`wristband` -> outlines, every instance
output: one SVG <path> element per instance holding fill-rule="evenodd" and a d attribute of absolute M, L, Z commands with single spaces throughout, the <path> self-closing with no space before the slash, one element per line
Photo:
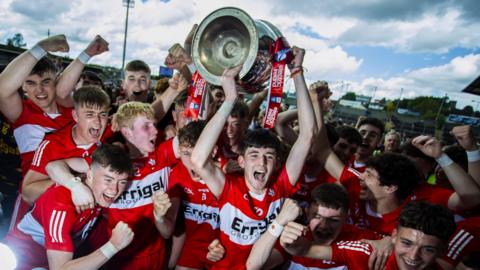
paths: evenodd
<path fill-rule="evenodd" d="M 115 255 L 118 251 L 118 249 L 109 241 L 101 247 L 100 250 L 104 256 L 108 259 L 109 259 Z"/>
<path fill-rule="evenodd" d="M 218 110 L 217 113 L 219 113 L 227 117 L 229 116 L 233 108 L 234 104 L 234 102 L 230 101 L 224 101 L 221 106 Z"/>
<path fill-rule="evenodd" d="M 278 238 L 281 234 L 283 230 L 284 226 L 281 225 L 274 220 L 269 226 L 268 228 L 268 232 L 275 237 Z"/>
<path fill-rule="evenodd" d="M 87 64 L 91 57 L 92 56 L 90 56 L 84 51 L 83 50 L 77 58 L 79 61 L 85 65 Z"/>
<path fill-rule="evenodd" d="M 480 160 L 480 150 L 475 150 L 471 151 L 466 151 L 468 162 L 475 162 Z"/>
<path fill-rule="evenodd" d="M 45 56 L 46 55 L 46 51 L 40 46 L 37 44 L 31 48 L 28 52 L 36 59 L 39 60 Z"/>
<path fill-rule="evenodd" d="M 444 153 L 442 153 L 442 155 L 440 157 L 436 158 L 437 163 L 443 168 L 444 168 L 452 164 L 453 164 L 453 160 L 447 155 Z"/>

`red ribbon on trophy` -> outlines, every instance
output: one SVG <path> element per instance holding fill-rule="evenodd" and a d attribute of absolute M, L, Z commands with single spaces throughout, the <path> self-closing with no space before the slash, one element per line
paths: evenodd
<path fill-rule="evenodd" d="M 272 67 L 270 79 L 270 83 L 268 97 L 268 104 L 266 110 L 263 126 L 266 128 L 270 129 L 274 127 L 280 108 L 282 100 L 283 90 L 284 84 L 285 66 L 293 59 L 293 55 L 289 46 L 287 42 L 284 37 L 279 37 L 275 42 L 271 49 L 272 59 Z"/>
<path fill-rule="evenodd" d="M 207 83 L 196 70 L 192 77 L 192 82 L 189 88 L 188 96 L 185 108 L 185 117 L 189 118 L 189 119 L 194 121 L 198 120 L 199 114 L 201 110 L 202 104 L 205 102 L 202 102 L 204 95 Z"/>

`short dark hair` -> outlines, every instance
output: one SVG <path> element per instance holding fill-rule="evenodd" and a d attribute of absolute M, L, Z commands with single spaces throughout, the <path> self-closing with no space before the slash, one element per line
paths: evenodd
<path fill-rule="evenodd" d="M 54 62 L 47 57 L 43 57 L 37 62 L 31 71 L 29 75 L 36 75 L 41 76 L 45 74 L 46 73 L 51 72 L 55 75 L 58 71 L 57 67 Z"/>
<path fill-rule="evenodd" d="M 198 140 L 203 130 L 206 125 L 206 121 L 200 120 L 198 121 L 193 121 L 189 123 L 183 127 L 178 131 L 178 136 L 179 144 L 186 147 L 194 147 Z"/>
<path fill-rule="evenodd" d="M 185 109 L 186 108 L 186 104 L 188 99 L 188 94 L 187 90 L 184 90 L 180 92 L 174 100 L 174 103 L 173 110 L 181 109 Z"/>
<path fill-rule="evenodd" d="M 108 144 L 102 144 L 93 152 L 92 157 L 92 165 L 99 165 L 103 167 L 110 167 L 110 171 L 111 170 L 118 173 L 127 173 L 130 177 L 133 173 L 133 167 L 131 159 L 127 153 L 122 147 L 114 145 Z"/>
<path fill-rule="evenodd" d="M 366 125 L 368 124 L 373 126 L 379 129 L 381 134 L 379 135 L 383 135 L 385 129 L 384 125 L 379 119 L 370 117 L 368 117 L 366 118 L 361 120 L 358 125 L 359 128 L 364 125 Z"/>
<path fill-rule="evenodd" d="M 139 71 L 143 71 L 149 74 L 151 73 L 151 70 L 149 66 L 144 61 L 140 60 L 132 60 L 125 66 L 125 70 L 128 71 L 134 71 L 132 72 Z"/>
<path fill-rule="evenodd" d="M 373 157 L 366 162 L 366 167 L 375 169 L 379 176 L 380 185 L 385 186 L 397 186 L 396 195 L 399 200 L 402 200 L 408 197 L 414 190 L 420 181 L 421 179 L 419 172 L 415 164 L 408 158 L 402 155 L 395 153 L 384 153 L 380 155 Z"/>
<path fill-rule="evenodd" d="M 424 201 L 418 202 L 411 202 L 404 207 L 399 217 L 398 226 L 409 228 L 421 231 L 426 234 L 437 237 L 446 243 L 454 233 L 456 228 L 456 224 L 454 219 L 454 215 L 447 209 L 440 205 L 435 205 Z"/>
<path fill-rule="evenodd" d="M 271 131 L 267 129 L 259 128 L 260 129 L 248 130 L 243 140 L 240 145 L 242 156 L 249 147 L 262 148 L 271 148 L 275 149 L 278 157 L 282 150 L 282 145 L 280 141 L 276 135 Z"/>
<path fill-rule="evenodd" d="M 412 145 L 411 140 L 409 140 L 403 144 L 400 148 L 400 152 L 403 154 L 409 156 L 407 157 L 419 158 L 433 164 L 434 163 L 436 163 L 436 160 L 432 157 L 425 155 L 421 150 L 416 147 Z"/>
<path fill-rule="evenodd" d="M 97 85 L 99 87 L 103 89 L 105 89 L 103 81 L 100 77 L 99 75 L 94 72 L 90 71 L 83 71 L 80 76 L 81 77 L 79 78 L 84 80 L 84 84 L 86 87 L 85 82 L 86 81 L 94 82 L 93 83 L 93 85 Z"/>
<path fill-rule="evenodd" d="M 341 186 L 337 184 L 333 183 L 323 183 L 314 188 L 311 193 L 311 198 L 313 203 L 329 208 L 336 209 L 340 209 L 346 213 L 348 212 L 349 208 L 349 197 L 347 191 Z"/>
<path fill-rule="evenodd" d="M 248 106 L 245 102 L 241 101 L 236 101 L 229 116 L 233 118 L 242 119 L 247 119 L 249 115 L 249 108 Z"/>
<path fill-rule="evenodd" d="M 348 143 L 360 145 L 362 144 L 362 138 L 358 130 L 350 126 L 344 126 L 346 125 L 337 127 L 336 131 L 337 131 L 339 137 L 345 139 Z"/>
<path fill-rule="evenodd" d="M 339 140 L 339 136 L 335 128 L 332 124 L 328 123 L 325 124 L 326 129 L 327 137 L 329 141 L 330 146 L 331 146 L 335 145 L 338 141 Z"/>
<path fill-rule="evenodd" d="M 106 107 L 106 108 L 110 107 L 110 99 L 107 93 L 98 87 L 94 86 L 86 86 L 80 88 L 74 92 L 73 97 L 74 105 L 75 109 L 79 108 L 83 106 L 90 108 L 102 108 Z"/>

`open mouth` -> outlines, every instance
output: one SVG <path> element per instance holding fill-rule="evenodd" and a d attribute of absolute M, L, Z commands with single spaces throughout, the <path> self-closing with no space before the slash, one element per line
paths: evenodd
<path fill-rule="evenodd" d="M 133 91 L 133 94 L 137 96 L 138 96 L 142 95 L 143 91 Z"/>
<path fill-rule="evenodd" d="M 407 266 L 413 267 L 415 268 L 419 266 L 420 262 L 418 261 L 414 261 L 404 258 L 403 259 L 404 261 Z"/>
<path fill-rule="evenodd" d="M 104 201 L 109 204 L 112 204 L 115 200 L 115 196 L 107 194 L 104 193 L 103 196 Z"/>
<path fill-rule="evenodd" d="M 36 99 L 41 100 L 47 100 L 48 96 L 49 95 L 43 94 L 41 95 L 35 95 Z"/>
<path fill-rule="evenodd" d="M 93 137 L 95 138 L 99 138 L 101 136 L 100 129 L 96 128 L 89 128 L 89 134 Z"/>
<path fill-rule="evenodd" d="M 265 177 L 265 172 L 257 171 L 255 171 L 254 174 L 253 174 L 256 181 L 263 182 Z"/>
<path fill-rule="evenodd" d="M 192 178 L 197 179 L 201 178 L 200 177 L 194 170 L 190 170 L 190 175 L 191 173 Z"/>

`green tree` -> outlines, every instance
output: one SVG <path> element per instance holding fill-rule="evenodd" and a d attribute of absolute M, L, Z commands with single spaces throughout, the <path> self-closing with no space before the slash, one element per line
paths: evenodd
<path fill-rule="evenodd" d="M 16 33 L 12 38 L 8 38 L 7 41 L 7 46 L 21 48 L 21 47 L 25 47 L 27 45 L 24 41 L 23 35 L 20 33 Z"/>
<path fill-rule="evenodd" d="M 356 100 L 356 96 L 355 92 L 347 92 L 346 94 L 341 97 L 341 99 L 354 101 Z"/>

